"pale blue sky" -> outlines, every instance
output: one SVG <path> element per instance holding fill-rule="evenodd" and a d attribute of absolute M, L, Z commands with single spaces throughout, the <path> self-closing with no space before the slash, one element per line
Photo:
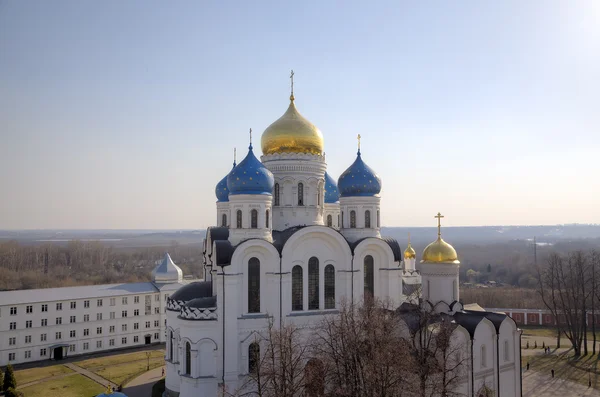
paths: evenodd
<path fill-rule="evenodd" d="M 443 211 L 446 225 L 600 223 L 600 160 L 600 1 L 466 1 L 462 2 L 244 1 L 37 1 L 0 0 L 0 228 L 203 228 L 215 222 L 214 185 L 230 170 L 234 145 L 243 157 L 247 146 L 247 129 L 253 127 L 258 145 L 261 132 L 284 112 L 288 105 L 290 68 L 295 70 L 296 105 L 324 134 L 329 171 L 335 179 L 355 158 L 357 132 L 362 135 L 363 158 L 383 178 L 382 221 L 385 226 L 434 226 L 433 214 Z"/>

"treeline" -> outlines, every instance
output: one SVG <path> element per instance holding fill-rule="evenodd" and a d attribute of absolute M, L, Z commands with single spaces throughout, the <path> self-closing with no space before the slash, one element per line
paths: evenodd
<path fill-rule="evenodd" d="M 472 303 L 476 303 L 486 309 L 497 308 L 534 309 L 547 309 L 537 290 L 533 289 L 508 287 L 501 288 L 461 288 L 460 293 L 460 300 L 466 304 Z"/>
<path fill-rule="evenodd" d="M 150 281 L 152 270 L 167 251 L 177 265 L 181 267 L 185 275 L 202 276 L 202 258 L 201 245 L 179 245 L 175 243 L 168 247 L 116 248 L 102 242 L 86 242 L 75 240 L 64 244 L 24 245 L 14 241 L 0 243 L 0 290 L 28 289 L 82 285 Z"/>

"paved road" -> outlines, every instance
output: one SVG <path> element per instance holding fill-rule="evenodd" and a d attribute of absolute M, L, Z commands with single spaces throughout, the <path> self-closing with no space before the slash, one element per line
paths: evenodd
<path fill-rule="evenodd" d="M 151 397 L 152 387 L 156 382 L 162 378 L 162 370 L 165 366 L 153 369 L 135 378 L 124 387 L 123 393 L 130 397 Z"/>
<path fill-rule="evenodd" d="M 600 397 L 600 391 L 577 383 L 557 378 L 551 378 L 550 375 L 531 370 L 524 373 L 523 380 L 523 396 L 528 397 L 565 397 L 588 396 Z"/>

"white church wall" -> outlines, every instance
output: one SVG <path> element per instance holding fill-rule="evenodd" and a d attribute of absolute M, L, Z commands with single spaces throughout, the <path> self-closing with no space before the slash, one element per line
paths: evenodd
<path fill-rule="evenodd" d="M 494 325 L 490 320 L 483 318 L 477 326 L 474 334 L 473 341 L 474 345 L 473 347 L 474 363 L 473 367 L 475 391 L 479 391 L 484 385 L 495 391 L 497 390 L 497 363 L 496 340 L 496 331 Z"/>
<path fill-rule="evenodd" d="M 520 384 L 520 332 L 513 320 L 508 317 L 502 322 L 500 329 L 499 347 L 500 361 L 500 388 L 499 397 L 511 397 L 520 394 L 521 385 Z"/>
<path fill-rule="evenodd" d="M 365 258 L 369 255 L 373 257 L 374 276 L 375 280 L 374 287 L 374 297 L 382 299 L 390 298 L 393 304 L 397 304 L 400 298 L 396 293 L 400 291 L 390 291 L 389 278 L 389 272 L 381 270 L 394 267 L 394 257 L 393 252 L 388 244 L 380 239 L 373 238 L 361 241 L 354 249 L 354 269 L 360 271 L 355 274 L 359 276 L 357 282 L 359 290 L 355 290 L 355 299 L 364 300 L 364 268 Z"/>

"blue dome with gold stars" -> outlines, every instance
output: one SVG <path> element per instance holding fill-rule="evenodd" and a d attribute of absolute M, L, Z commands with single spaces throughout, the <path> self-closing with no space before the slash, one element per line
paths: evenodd
<path fill-rule="evenodd" d="M 324 203 L 335 203 L 339 202 L 339 194 L 337 185 L 334 179 L 325 171 L 325 182 Z"/>
<path fill-rule="evenodd" d="M 274 179 L 273 174 L 254 156 L 252 145 L 250 144 L 248 154 L 230 173 L 227 177 L 227 186 L 230 195 L 249 194 L 272 194 L 274 183 Z"/>
<path fill-rule="evenodd" d="M 228 174 L 216 185 L 215 192 L 217 199 L 218 202 L 228 202 L 229 200 L 228 195 L 229 197 L 229 191 L 227 187 L 227 178 L 229 174 Z M 236 167 L 236 163 L 234 160 L 233 167 L 234 168 Z"/>
<path fill-rule="evenodd" d="M 381 190 L 381 178 L 366 164 L 362 161 L 360 150 L 359 150 L 355 161 L 339 178 L 337 184 L 341 197 L 368 196 L 375 196 L 379 194 Z"/>

